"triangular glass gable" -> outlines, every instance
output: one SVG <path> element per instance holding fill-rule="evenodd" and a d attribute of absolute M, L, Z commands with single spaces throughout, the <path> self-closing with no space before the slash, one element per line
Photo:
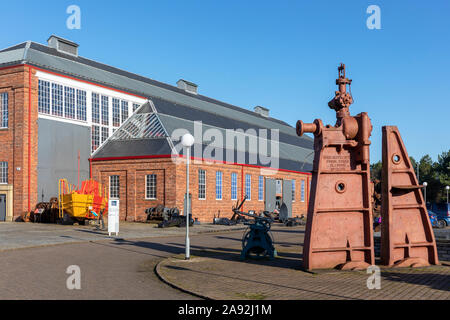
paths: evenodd
<path fill-rule="evenodd" d="M 112 140 L 122 140 L 139 139 L 160 138 L 164 138 L 168 137 L 167 133 L 162 124 L 159 118 L 156 113 L 135 113 L 119 128 L 118 128 L 110 138 Z"/>

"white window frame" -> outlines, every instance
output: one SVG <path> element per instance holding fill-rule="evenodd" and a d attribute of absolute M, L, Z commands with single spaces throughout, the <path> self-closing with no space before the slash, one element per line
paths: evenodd
<path fill-rule="evenodd" d="M 237 189 L 238 174 L 236 172 L 232 172 L 231 175 L 231 200 L 237 200 L 237 195 L 238 187 Z M 233 189 L 235 189 L 235 196 L 233 199 Z M 233 180 L 233 175 L 235 178 L 234 182 Z"/>
<path fill-rule="evenodd" d="M 263 201 L 264 199 L 264 176 L 260 176 L 262 175 L 258 176 L 258 201 Z"/>
<path fill-rule="evenodd" d="M 145 199 L 148 200 L 156 200 L 157 198 L 157 175 L 155 174 L 149 174 L 145 176 Z M 154 176 L 154 193 L 155 197 L 150 197 L 149 194 L 149 187 L 152 187 L 150 186 L 149 185 L 149 177 L 152 177 L 150 176 Z"/>
<path fill-rule="evenodd" d="M 296 192 L 296 180 L 294 179 L 290 180 L 292 181 L 292 202 L 295 202 L 296 196 L 295 198 Z"/>
<path fill-rule="evenodd" d="M 206 200 L 206 181 L 206 170 L 202 169 L 198 169 L 198 200 Z M 203 172 L 204 174 L 204 198 L 201 198 L 200 195 L 200 189 L 201 183 L 200 176 L 201 178 L 200 172 Z"/>
<path fill-rule="evenodd" d="M 251 199 L 251 174 L 245 174 L 245 195 L 247 195 L 247 200 L 250 201 Z M 249 191 L 247 194 L 247 190 Z"/>
<path fill-rule="evenodd" d="M 110 176 L 109 177 L 109 198 L 112 199 L 120 199 L 120 176 L 118 175 L 112 175 Z M 112 178 L 113 177 L 117 177 L 117 181 L 118 183 L 117 187 L 115 185 L 114 188 L 117 188 L 117 195 L 118 193 L 117 197 L 112 197 L 111 194 L 112 187 L 113 187 L 111 182 Z"/>
<path fill-rule="evenodd" d="M 38 82 L 38 112 L 40 113 L 47 114 L 51 114 L 51 85 L 50 81 L 39 79 Z M 43 108 L 48 108 L 48 110 L 44 110 Z"/>
<path fill-rule="evenodd" d="M 301 202 L 305 202 L 305 180 L 303 179 L 301 179 L 301 188 L 300 186 L 301 190 L 300 190 L 301 192 Z"/>
<path fill-rule="evenodd" d="M 8 162 L 4 161 L 0 161 L 0 184 L 8 184 Z"/>
<path fill-rule="evenodd" d="M 223 198 L 223 172 L 221 171 L 216 171 L 216 200 L 222 200 Z M 219 197 L 218 198 L 218 193 L 221 196 Z"/>

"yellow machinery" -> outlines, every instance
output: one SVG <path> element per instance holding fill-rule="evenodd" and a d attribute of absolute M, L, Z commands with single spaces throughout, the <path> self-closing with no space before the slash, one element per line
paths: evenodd
<path fill-rule="evenodd" d="M 66 179 L 59 179 L 59 216 L 62 220 L 64 212 L 74 219 L 80 221 L 96 219 L 101 210 L 103 210 L 105 215 L 108 204 L 107 189 L 103 190 L 102 185 L 93 180 L 89 180 L 83 181 L 81 190 L 77 190 L 77 187 L 68 183 Z"/>

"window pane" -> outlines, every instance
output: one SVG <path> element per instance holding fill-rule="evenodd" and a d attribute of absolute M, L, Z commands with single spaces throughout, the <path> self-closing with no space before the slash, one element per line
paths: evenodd
<path fill-rule="evenodd" d="M 222 200 L 222 173 L 221 171 L 217 171 L 216 174 L 216 200 Z"/>
<path fill-rule="evenodd" d="M 121 101 L 121 123 L 123 123 L 128 117 L 128 101 Z"/>
<path fill-rule="evenodd" d="M 259 176 L 258 189 L 258 200 L 262 201 L 264 198 L 264 178 L 263 176 Z"/>
<path fill-rule="evenodd" d="M 75 119 L 75 89 L 70 87 L 64 87 L 64 91 L 65 97 L 64 95 L 65 100 L 64 101 L 64 113 L 66 118 Z"/>
<path fill-rule="evenodd" d="M 116 127 L 120 126 L 120 103 L 119 99 L 113 98 L 112 101 L 112 116 L 113 126 L 117 126 Z"/>
<path fill-rule="evenodd" d="M 47 81 L 39 80 L 38 83 L 38 111 L 42 113 L 49 114 L 50 114 L 50 83 Z"/>
<path fill-rule="evenodd" d="M 305 181 L 303 180 L 301 180 L 301 202 L 304 202 L 305 200 Z"/>
<path fill-rule="evenodd" d="M 110 198 L 113 198 L 118 199 L 119 197 L 119 191 L 120 187 L 119 182 L 119 176 L 117 175 L 112 175 L 114 176 L 110 176 Z"/>
<path fill-rule="evenodd" d="M 237 200 L 237 173 L 232 173 L 231 176 L 231 200 Z"/>
<path fill-rule="evenodd" d="M 245 190 L 247 197 L 248 200 L 251 200 L 251 176 L 250 174 L 246 174 L 245 177 Z"/>
<path fill-rule="evenodd" d="M 0 96 L 0 127 L 3 128 L 8 128 L 9 109 L 8 100 L 8 93 L 2 93 Z"/>
<path fill-rule="evenodd" d="M 92 122 L 98 124 L 100 121 L 100 113 L 99 98 L 99 94 L 93 93 L 92 93 Z"/>
<path fill-rule="evenodd" d="M 109 131 L 108 127 L 102 127 L 101 130 L 101 144 L 103 144 L 107 139 L 109 135 Z"/>
<path fill-rule="evenodd" d="M 0 162 L 0 183 L 3 184 L 7 184 L 8 182 L 8 162 Z"/>
<path fill-rule="evenodd" d="M 86 91 L 76 89 L 77 95 L 76 106 L 77 112 L 77 119 L 79 120 L 86 121 Z"/>
<path fill-rule="evenodd" d="M 52 83 L 52 114 L 58 116 L 63 116 L 63 86 L 58 84 Z"/>
<path fill-rule="evenodd" d="M 93 152 L 99 147 L 100 141 L 99 130 L 99 126 L 92 125 L 91 136 L 91 151 Z"/>
<path fill-rule="evenodd" d="M 106 96 L 101 96 L 101 105 L 102 123 L 104 125 L 109 125 L 109 98 Z"/>
<path fill-rule="evenodd" d="M 292 201 L 295 201 L 295 193 L 296 189 L 295 189 L 296 187 L 295 180 L 292 180 Z"/>
<path fill-rule="evenodd" d="M 157 187 L 156 189 L 157 183 L 157 178 L 156 174 L 152 174 L 150 175 L 146 175 L 146 199 L 156 199 L 156 195 Z"/>
<path fill-rule="evenodd" d="M 198 198 L 201 199 L 206 199 L 206 173 L 204 170 L 200 169 L 198 171 Z"/>
<path fill-rule="evenodd" d="M 133 103 L 133 112 L 135 112 L 140 106 L 140 104 Z"/>

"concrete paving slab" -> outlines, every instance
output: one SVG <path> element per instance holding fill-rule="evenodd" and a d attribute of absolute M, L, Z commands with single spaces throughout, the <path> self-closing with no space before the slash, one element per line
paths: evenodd
<path fill-rule="evenodd" d="M 178 236 L 185 234 L 185 228 L 172 227 L 170 228 L 157 228 L 156 224 L 149 223 L 121 222 L 118 236 L 109 236 L 108 232 L 96 230 L 94 226 L 74 225 L 64 225 L 52 224 L 30 223 L 6 222 L 0 224 L 0 251 L 4 250 L 17 249 L 31 247 L 55 245 L 59 244 L 118 239 L 123 239 L 127 240 L 153 237 Z M 246 226 L 241 225 L 233 226 L 226 226 L 210 224 L 201 224 L 190 227 L 190 231 L 191 235 L 213 232 L 240 230 L 246 229 Z"/>

